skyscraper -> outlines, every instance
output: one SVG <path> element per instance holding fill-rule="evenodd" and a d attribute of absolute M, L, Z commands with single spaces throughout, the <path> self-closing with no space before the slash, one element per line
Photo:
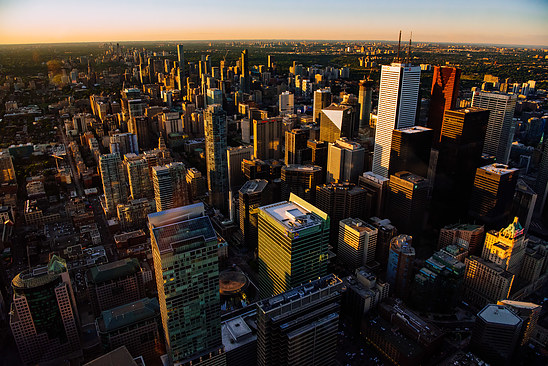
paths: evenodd
<path fill-rule="evenodd" d="M 519 275 L 521 269 L 526 247 L 524 228 L 520 224 L 516 216 L 513 222 L 505 228 L 499 231 L 493 230 L 487 232 L 482 253 L 482 257 L 487 260 L 496 264 L 505 270 L 515 275 Z"/>
<path fill-rule="evenodd" d="M 512 205 L 511 216 L 518 217 L 522 223 L 526 234 L 531 223 L 537 200 L 538 195 L 524 180 L 518 179 Z"/>
<path fill-rule="evenodd" d="M 179 44 L 178 46 L 177 44 L 178 64 L 178 80 L 179 90 L 183 91 L 186 85 L 186 72 L 185 74 L 186 65 L 184 57 L 184 52 L 183 45 Z"/>
<path fill-rule="evenodd" d="M 135 117 L 131 117 L 128 123 L 128 131 L 133 134 L 137 136 L 138 146 L 142 149 L 146 149 L 151 147 L 150 143 L 152 140 L 151 135 L 149 129 L 148 121 L 147 117 L 143 116 L 137 116 Z"/>
<path fill-rule="evenodd" d="M 463 297 L 465 301 L 479 308 L 491 303 L 495 303 L 500 300 L 508 299 L 512 287 L 515 276 L 494 263 L 479 257 L 472 255 L 465 258 L 465 263 L 466 269 L 463 284 Z"/>
<path fill-rule="evenodd" d="M 226 151 L 227 147 L 226 116 L 226 112 L 222 109 L 220 105 L 213 105 L 208 107 L 204 114 L 205 118 L 206 157 L 208 185 L 211 204 L 225 213 L 228 211 L 228 167 Z"/>
<path fill-rule="evenodd" d="M 248 56 L 248 50 L 246 49 L 242 51 L 240 59 L 240 63 L 242 75 L 240 81 L 242 93 L 250 93 L 251 78 L 250 71 Z"/>
<path fill-rule="evenodd" d="M 376 261 L 380 264 L 381 268 L 386 268 L 388 261 L 390 246 L 392 240 L 397 234 L 397 228 L 393 225 L 389 219 L 381 219 L 378 217 L 372 217 L 368 219 L 368 223 L 374 226 L 378 231 L 376 249 L 375 257 Z"/>
<path fill-rule="evenodd" d="M 483 152 L 495 156 L 498 163 L 507 164 L 509 158 L 513 135 L 512 130 L 514 113 L 517 97 L 517 95 L 494 92 L 487 92 L 482 91 L 473 93 L 472 106 L 490 110 Z"/>
<path fill-rule="evenodd" d="M 392 63 L 391 66 L 382 65 L 379 95 L 379 99 L 375 139 L 375 144 L 372 171 L 376 174 L 386 177 L 389 175 L 389 171 L 392 137 L 393 130 L 414 126 L 417 108 L 420 79 L 420 67 L 408 64 L 396 63 Z"/>
<path fill-rule="evenodd" d="M 316 188 L 322 181 L 322 168 L 314 165 L 303 165 L 291 164 L 281 167 L 281 173 L 282 189 L 284 197 L 288 197 L 289 193 L 293 193 L 310 203 L 314 204 L 316 201 Z"/>
<path fill-rule="evenodd" d="M 389 173 L 391 175 L 401 171 L 407 171 L 426 178 L 428 171 L 433 130 L 419 126 L 413 126 L 394 130 L 392 136 Z"/>
<path fill-rule="evenodd" d="M 378 231 L 375 227 L 360 219 L 347 218 L 339 221 L 338 252 L 338 259 L 344 264 L 348 270 L 352 270 L 375 261 L 376 244 Z"/>
<path fill-rule="evenodd" d="M 239 191 L 239 208 L 240 228 L 243 234 L 245 247 L 252 251 L 257 248 L 258 238 L 258 215 L 259 207 L 271 203 L 269 201 L 275 198 L 269 196 L 267 187 L 268 181 L 260 179 L 248 180 L 241 188 Z"/>
<path fill-rule="evenodd" d="M 121 157 L 126 154 L 130 153 L 139 154 L 139 147 L 137 137 L 135 134 L 127 133 L 114 133 L 110 138 L 110 153 L 119 153 Z"/>
<path fill-rule="evenodd" d="M 122 162 L 118 153 L 112 153 L 110 154 L 104 154 L 99 156 L 99 167 L 101 175 L 103 189 L 105 200 L 105 210 L 108 215 L 114 215 L 116 212 L 116 206 L 121 203 L 126 203 L 128 195 L 125 175 Z"/>
<path fill-rule="evenodd" d="M 300 129 L 293 129 L 285 132 L 285 165 L 294 164 L 303 164 L 307 162 L 311 161 L 311 150 L 308 146 L 308 141 L 310 134 L 310 130 L 308 129 L 298 128 Z"/>
<path fill-rule="evenodd" d="M 231 147 L 227 149 L 227 162 L 228 172 L 229 186 L 232 191 L 239 188 L 246 181 L 242 169 L 242 161 L 245 159 L 250 159 L 253 154 L 253 146 L 239 146 L 237 147 Z"/>
<path fill-rule="evenodd" d="M 253 120 L 254 148 L 254 158 L 258 159 L 267 160 L 271 159 L 278 160 L 282 157 L 282 119 L 278 117 L 274 117 L 263 120 Z"/>
<path fill-rule="evenodd" d="M 474 218 L 482 222 L 491 227 L 500 227 L 508 220 L 518 177 L 519 170 L 515 168 L 510 168 L 506 165 L 500 164 L 492 164 L 477 169 L 475 178 L 470 207 L 470 215 Z"/>
<path fill-rule="evenodd" d="M 356 183 L 358 182 L 358 178 L 363 172 L 364 168 L 363 168 L 365 157 L 365 149 L 359 144 L 351 141 L 346 138 L 341 138 L 332 143 L 329 144 L 328 151 L 327 174 L 326 182 L 347 182 Z"/>
<path fill-rule="evenodd" d="M 156 166 L 152 168 L 153 178 L 154 195 L 156 203 L 156 208 L 158 212 L 182 206 L 187 206 L 190 202 L 189 194 L 186 179 L 186 174 L 187 172 L 184 164 L 180 162 L 175 162 L 162 166 Z"/>
<path fill-rule="evenodd" d="M 320 140 L 331 144 L 342 137 L 352 138 L 353 128 L 354 130 L 353 121 L 353 112 L 352 107 L 343 105 L 332 104 L 326 108 L 321 110 L 320 119 Z"/>
<path fill-rule="evenodd" d="M 257 305 L 257 364 L 261 366 L 318 365 L 330 365 L 335 362 L 337 343 L 337 337 L 341 296 L 343 289 L 343 281 L 331 274 L 270 298 L 260 301 Z"/>
<path fill-rule="evenodd" d="M 538 319 L 542 310 L 542 306 L 533 303 L 527 302 L 518 301 L 510 300 L 497 301 L 497 305 L 503 305 L 510 309 L 523 320 L 523 324 L 521 328 L 519 343 L 518 342 L 519 346 L 525 346 L 529 341 L 533 335 L 533 333 L 538 322 Z"/>
<path fill-rule="evenodd" d="M 433 130 L 432 141 L 435 148 L 439 144 L 444 116 L 445 111 L 455 108 L 459 92 L 459 88 L 461 71 L 460 68 L 440 66 L 435 66 L 434 71 L 431 92 L 431 96 L 429 109 L 428 126 Z"/>
<path fill-rule="evenodd" d="M 360 106 L 359 119 L 359 129 L 361 133 L 364 133 L 370 129 L 370 124 L 369 126 L 370 118 L 372 101 L 372 97 L 373 81 L 368 79 L 369 80 L 361 80 L 359 85 L 359 89 L 358 102 Z M 367 133 L 368 137 L 370 135 Z"/>
<path fill-rule="evenodd" d="M 398 297 L 405 297 L 409 291 L 412 278 L 413 278 L 413 265 L 415 257 L 415 250 L 412 246 L 412 237 L 402 234 L 395 237 L 391 240 L 388 258 L 388 264 L 386 274 L 386 279 L 390 286 L 390 287 Z"/>
<path fill-rule="evenodd" d="M 444 248 L 450 245 L 457 244 L 460 246 L 467 248 L 470 255 L 479 255 L 484 242 L 485 234 L 484 227 L 480 225 L 464 224 L 457 223 L 445 226 L 446 227 L 440 229 L 440 233 L 438 243 L 438 248 Z"/>
<path fill-rule="evenodd" d="M 54 255 L 46 266 L 34 268 L 20 273 L 12 279 L 13 299 L 9 323 L 23 363 L 32 364 L 51 362 L 78 358 L 82 356 L 78 326 L 78 317 L 70 277 L 64 260 Z"/>
<path fill-rule="evenodd" d="M 261 298 L 277 295 L 309 281 L 325 275 L 327 271 L 329 234 L 330 220 L 328 215 L 292 193 L 290 200 L 265 206 L 259 208 L 259 244 L 258 248 L 259 268 L 259 290 Z"/>
<path fill-rule="evenodd" d="M 294 113 L 294 94 L 288 91 L 284 91 L 286 92 L 282 92 L 279 96 L 279 112 L 281 116 L 283 116 Z"/>
<path fill-rule="evenodd" d="M 124 162 L 127 172 L 131 197 L 133 199 L 148 198 L 152 198 L 154 194 L 153 186 L 150 179 L 148 163 L 143 157 L 131 153 L 124 156 Z"/>
<path fill-rule="evenodd" d="M 419 237 L 425 225 L 428 203 L 429 181 L 424 178 L 408 172 L 403 171 L 390 176 L 389 187 L 389 191 L 388 212 L 392 221 L 400 232 L 414 235 L 415 237 Z"/>
<path fill-rule="evenodd" d="M 151 235 L 152 252 L 163 328 L 169 357 L 174 364 L 184 363 L 201 358 L 223 358 L 221 335 L 218 257 L 217 253 L 218 245 L 217 236 L 209 219 L 205 214 L 202 203 L 149 214 L 149 227 Z"/>
<path fill-rule="evenodd" d="M 319 89 L 314 92 L 313 113 L 313 121 L 316 123 L 320 123 L 321 110 L 327 108 L 331 104 L 331 100 L 332 96 L 331 91 L 328 87 L 324 89 Z"/>
<path fill-rule="evenodd" d="M 366 200 L 364 210 L 364 217 L 384 217 L 385 215 L 386 202 L 388 201 L 388 191 L 389 179 L 371 172 L 364 172 L 359 178 L 358 185 L 366 190 Z"/>
<path fill-rule="evenodd" d="M 535 184 L 535 192 L 538 194 L 536 207 L 535 210 L 541 214 L 544 212 L 545 204 L 548 197 L 548 138 L 543 140 L 541 147 L 541 154 L 540 161 L 538 165 L 538 175 Z M 545 128 L 544 136 L 548 136 L 548 124 L 546 123 Z"/>

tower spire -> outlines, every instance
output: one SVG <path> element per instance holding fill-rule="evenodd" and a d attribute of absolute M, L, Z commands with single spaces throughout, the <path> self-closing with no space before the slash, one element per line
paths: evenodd
<path fill-rule="evenodd" d="M 405 63 L 410 63 L 411 47 L 412 32 L 411 31 L 410 37 L 409 44 L 407 52 L 407 62 Z"/>
<path fill-rule="evenodd" d="M 397 53 L 396 62 L 401 62 L 400 58 L 401 42 L 401 33 L 402 33 L 400 29 L 399 36 L 398 46 Z"/>

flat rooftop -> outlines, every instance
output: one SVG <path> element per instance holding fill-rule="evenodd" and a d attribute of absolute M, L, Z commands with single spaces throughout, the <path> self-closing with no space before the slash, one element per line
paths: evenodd
<path fill-rule="evenodd" d="M 363 173 L 363 177 L 376 183 L 381 184 L 384 182 L 389 181 L 389 178 L 376 174 L 371 171 L 367 172 L 365 172 Z"/>
<path fill-rule="evenodd" d="M 249 312 L 222 322 L 221 327 L 222 342 L 225 348 L 225 353 L 230 351 L 257 340 L 256 329 L 257 327 L 255 322 L 257 310 L 255 309 Z"/>
<path fill-rule="evenodd" d="M 307 228 L 320 225 L 322 222 L 321 218 L 296 203 L 285 201 L 258 208 L 263 211 L 283 226 L 287 231 L 294 232 Z"/>
<path fill-rule="evenodd" d="M 516 168 L 509 168 L 507 165 L 494 163 L 496 164 L 491 164 L 480 168 L 488 172 L 499 175 L 503 175 L 518 171 L 518 169 Z"/>
<path fill-rule="evenodd" d="M 420 126 L 411 126 L 413 127 L 401 128 L 403 129 L 398 129 L 400 132 L 410 134 L 414 134 L 422 132 L 432 131 L 432 129 Z"/>
<path fill-rule="evenodd" d="M 159 316 L 160 310 L 158 299 L 154 298 L 145 298 L 108 310 L 103 311 L 97 320 L 97 324 L 101 332 L 109 332 L 132 325 L 147 319 Z"/>
<path fill-rule="evenodd" d="M 247 194 L 259 192 L 262 192 L 265 187 L 267 186 L 268 182 L 267 180 L 261 179 L 253 179 L 255 180 L 250 180 L 245 183 L 244 184 L 239 191 L 239 192 L 243 194 Z"/>
<path fill-rule="evenodd" d="M 291 164 L 290 164 L 283 167 L 281 168 L 287 171 L 308 171 L 306 172 L 320 171 L 322 168 L 320 166 L 312 165 Z"/>
<path fill-rule="evenodd" d="M 89 279 L 95 283 L 99 283 L 112 280 L 126 276 L 134 274 L 140 271 L 140 266 L 138 260 L 134 258 L 128 258 L 108 263 L 94 267 L 89 270 Z"/>
<path fill-rule="evenodd" d="M 503 325 L 516 326 L 521 322 L 521 319 L 505 306 L 491 304 L 486 306 L 479 312 L 477 316 L 485 321 L 489 323 L 499 324 Z"/>
<path fill-rule="evenodd" d="M 360 233 L 368 232 L 370 233 L 375 232 L 378 230 L 373 225 L 369 224 L 364 221 L 360 219 L 348 218 L 347 218 L 340 221 L 340 226 L 345 226 L 345 225 L 356 231 Z"/>

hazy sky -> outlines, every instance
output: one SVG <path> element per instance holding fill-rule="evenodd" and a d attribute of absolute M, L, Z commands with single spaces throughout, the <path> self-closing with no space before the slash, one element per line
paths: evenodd
<path fill-rule="evenodd" d="M 268 1 L 232 0 L 108 0 L 0 0 L 0 44 L 19 43 L 114 41 L 256 39 L 323 39 L 396 40 L 400 29 L 404 31 L 404 39 L 412 30 L 414 41 L 490 43 L 548 46 L 548 0 L 392 0 L 388 1 L 352 0 L 272 0 Z"/>

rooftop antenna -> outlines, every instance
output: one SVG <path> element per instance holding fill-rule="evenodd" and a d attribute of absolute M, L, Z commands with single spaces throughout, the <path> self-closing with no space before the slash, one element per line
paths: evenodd
<path fill-rule="evenodd" d="M 400 62 L 400 58 L 401 42 L 401 29 L 399 33 L 399 38 L 397 54 L 396 61 L 399 62 Z"/>
<path fill-rule="evenodd" d="M 410 61 L 411 45 L 412 32 L 411 33 L 409 43 L 408 49 L 407 52 L 407 62 L 409 65 Z"/>

